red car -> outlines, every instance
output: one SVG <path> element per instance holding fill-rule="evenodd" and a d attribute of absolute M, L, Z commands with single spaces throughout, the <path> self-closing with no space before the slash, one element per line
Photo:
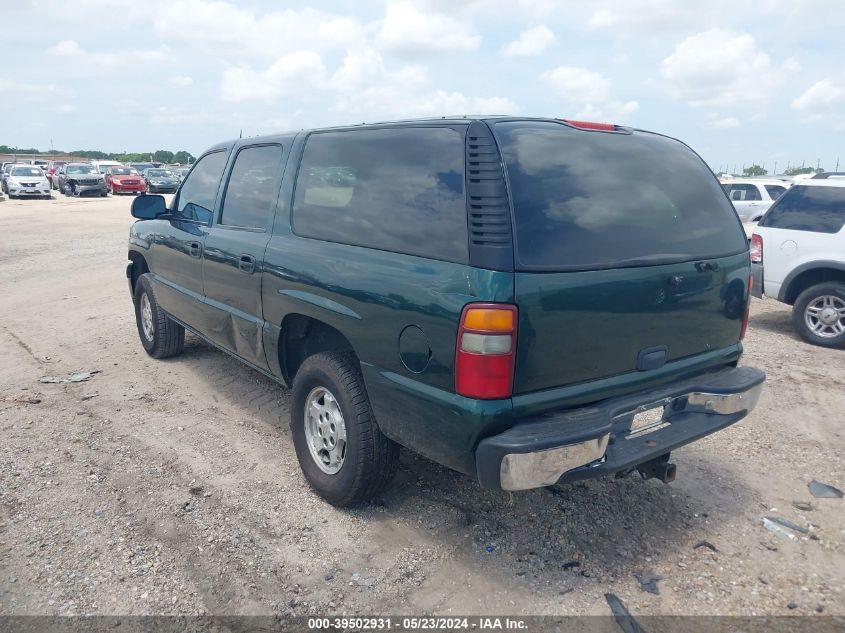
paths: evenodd
<path fill-rule="evenodd" d="M 130 167 L 109 167 L 105 173 L 105 179 L 107 188 L 112 194 L 125 193 L 137 194 L 144 193 L 146 189 L 145 181 L 135 169 Z"/>

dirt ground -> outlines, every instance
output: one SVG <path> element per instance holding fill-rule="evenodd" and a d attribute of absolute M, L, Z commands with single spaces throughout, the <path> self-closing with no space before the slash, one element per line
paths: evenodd
<path fill-rule="evenodd" d="M 844 489 L 845 353 L 806 345 L 792 332 L 789 308 L 772 300 L 754 301 L 744 363 L 764 368 L 769 380 L 757 410 L 742 423 L 674 453 L 679 479 L 670 485 L 635 478 L 598 480 L 510 495 L 482 490 L 475 481 L 405 452 L 396 482 L 377 502 L 353 511 L 336 510 L 312 494 L 300 474 L 287 427 L 289 392 L 189 335 L 184 355 L 166 362 L 149 359 L 139 343 L 124 272 L 130 198 L 67 199 L 54 196 L 53 201 L 0 201 L 0 614 L 356 614 L 608 614 L 604 593 L 615 592 L 634 614 L 845 614 L 845 499 L 814 499 L 806 487 L 813 478 Z M 795 540 L 765 530 L 764 516 L 784 517 L 809 530 Z M 40 377 L 97 371 L 84 383 L 42 384 Z M 644 592 L 634 574 L 660 574 L 659 595 Z"/>

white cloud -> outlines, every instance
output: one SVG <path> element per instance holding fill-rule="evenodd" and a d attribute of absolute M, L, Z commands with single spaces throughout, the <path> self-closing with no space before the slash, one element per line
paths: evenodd
<path fill-rule="evenodd" d="M 298 50 L 306 49 L 319 51 L 341 50 L 361 43 L 367 33 L 364 25 L 355 18 L 306 7 L 300 10 L 290 9 L 269 12 L 261 14 L 234 4 L 217 0 L 206 2 L 202 0 L 172 0 L 163 4 L 152 14 L 155 32 L 161 37 L 211 53 L 218 54 L 222 51 L 243 55 L 273 58 Z"/>
<path fill-rule="evenodd" d="M 599 105 L 586 104 L 577 111 L 573 118 L 581 120 L 587 120 L 607 122 L 618 124 L 624 124 L 629 122 L 631 116 L 639 110 L 639 103 L 636 101 L 621 102 L 617 101 L 609 101 Z"/>
<path fill-rule="evenodd" d="M 382 49 L 401 55 L 421 55 L 460 51 L 471 51 L 480 47 L 481 37 L 473 32 L 464 22 L 443 13 L 420 10 L 410 1 L 388 3 L 384 20 L 377 34 L 376 41 Z"/>
<path fill-rule="evenodd" d="M 325 81 L 325 67 L 320 56 L 312 51 L 302 50 L 285 55 L 263 71 L 257 71 L 247 64 L 226 69 L 223 73 L 221 83 L 221 98 L 227 101 L 271 100 L 283 95 L 320 87 Z"/>
<path fill-rule="evenodd" d="M 194 82 L 192 78 L 188 76 L 182 76 L 177 75 L 169 77 L 168 81 L 171 85 L 183 87 L 191 86 Z"/>
<path fill-rule="evenodd" d="M 758 48 L 754 37 L 747 33 L 740 34 L 722 29 L 712 29 L 689 37 L 677 45 L 672 54 L 663 60 L 660 71 L 673 95 L 686 101 L 690 106 L 726 106 L 758 103 L 766 100 L 774 87 L 781 82 L 782 71 L 773 65 L 769 56 Z"/>
<path fill-rule="evenodd" d="M 508 98 L 498 97 L 469 97 L 459 92 L 449 92 L 438 90 L 413 104 L 409 108 L 410 113 L 414 116 L 444 115 L 485 114 L 513 114 L 519 111 L 518 106 Z"/>
<path fill-rule="evenodd" d="M 811 86 L 792 102 L 792 108 L 799 111 L 816 111 L 826 109 L 845 100 L 845 81 L 835 81 L 827 78 L 819 81 Z"/>
<path fill-rule="evenodd" d="M 541 74 L 540 79 L 556 91 L 565 101 L 571 109 L 569 112 L 560 112 L 559 115 L 565 118 L 573 118 L 583 120 L 596 120 L 623 123 L 627 122 L 633 114 L 639 110 L 639 103 L 633 100 L 622 101 L 612 97 L 611 82 L 603 75 L 585 68 L 561 66 Z"/>
<path fill-rule="evenodd" d="M 622 33 L 634 30 L 641 31 L 673 30 L 696 24 L 705 11 L 694 2 L 679 2 L 675 0 L 628 0 L 624 2 L 604 0 L 592 14 L 587 23 L 589 28 L 613 30 Z"/>
<path fill-rule="evenodd" d="M 86 51 L 75 40 L 62 40 L 55 45 L 47 49 L 46 54 L 61 61 L 63 74 L 82 75 L 96 75 L 105 73 L 112 74 L 118 72 L 123 72 L 134 65 L 168 60 L 170 52 L 169 48 L 163 45 L 156 49 L 123 51 L 93 52 Z"/>
<path fill-rule="evenodd" d="M 227 113 L 225 116 L 217 113 L 180 108 L 170 108 L 163 106 L 159 106 L 153 113 L 150 119 L 151 123 L 155 125 L 173 125 L 177 126 L 192 125 L 208 125 L 219 126 L 224 125 L 231 126 L 236 129 L 237 123 L 231 113 Z"/>
<path fill-rule="evenodd" d="M 546 25 L 540 25 L 531 29 L 522 32 L 517 39 L 507 44 L 502 50 L 502 55 L 506 57 L 534 56 L 539 55 L 557 42 L 555 35 Z"/>
<path fill-rule="evenodd" d="M 41 100 L 54 98 L 62 92 L 55 84 L 51 83 L 39 84 L 22 82 L 0 78 L 0 95 L 7 95 L 11 98 L 23 98 L 27 100 Z"/>
<path fill-rule="evenodd" d="M 474 97 L 458 92 L 431 89 L 431 80 L 426 69 L 418 65 L 407 65 L 395 70 L 388 69 L 381 54 L 372 48 L 365 48 L 349 52 L 340 66 L 331 77 L 326 86 L 333 94 L 332 111 L 364 117 L 368 120 L 420 116 L 477 113 L 512 113 L 518 111 L 518 107 L 510 100 L 502 97 Z"/>
<path fill-rule="evenodd" d="M 736 128 L 740 127 L 741 123 L 737 118 L 733 117 L 724 117 L 722 118 L 716 118 L 711 122 L 711 126 L 715 129 L 727 129 Z"/>
<path fill-rule="evenodd" d="M 588 103 L 607 100 L 610 93 L 610 81 L 599 73 L 580 67 L 561 66 L 541 74 L 540 79 L 554 89 L 564 98 L 573 102 Z"/>

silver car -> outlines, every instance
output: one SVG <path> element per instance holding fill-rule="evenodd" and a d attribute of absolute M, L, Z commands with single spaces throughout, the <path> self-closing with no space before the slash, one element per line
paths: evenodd
<path fill-rule="evenodd" d="M 86 193 L 90 193 L 104 197 L 108 196 L 108 191 L 103 174 L 99 173 L 93 165 L 86 163 L 71 163 L 62 167 L 59 178 L 59 186 L 61 191 L 67 196 L 80 195 Z"/>
<path fill-rule="evenodd" d="M 5 181 L 5 186 L 10 198 L 23 197 L 36 197 L 51 198 L 51 187 L 44 172 L 39 166 L 31 165 L 15 165 L 11 169 Z"/>

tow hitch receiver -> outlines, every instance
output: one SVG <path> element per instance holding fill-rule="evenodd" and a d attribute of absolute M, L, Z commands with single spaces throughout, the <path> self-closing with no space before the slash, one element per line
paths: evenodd
<path fill-rule="evenodd" d="M 637 469 L 643 479 L 646 480 L 653 478 L 657 478 L 664 483 L 669 483 L 675 480 L 676 474 L 676 464 L 669 463 L 670 453 L 666 453 L 656 458 L 639 465 Z"/>

